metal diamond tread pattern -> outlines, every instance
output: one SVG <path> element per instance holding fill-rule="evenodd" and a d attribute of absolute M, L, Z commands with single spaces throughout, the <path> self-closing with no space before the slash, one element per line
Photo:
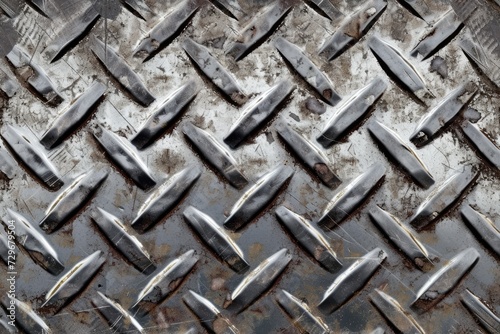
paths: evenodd
<path fill-rule="evenodd" d="M 500 2 L 492 0 L 271 0 L 100 0 L 0 0 L 0 333 L 500 333 L 500 21 Z"/>

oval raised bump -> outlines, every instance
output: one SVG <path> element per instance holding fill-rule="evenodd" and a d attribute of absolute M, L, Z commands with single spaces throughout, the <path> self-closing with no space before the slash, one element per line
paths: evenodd
<path fill-rule="evenodd" d="M 375 223 L 389 238 L 397 247 L 401 250 L 421 269 L 426 269 L 427 265 L 433 265 L 430 255 L 425 247 L 407 227 L 393 215 L 377 206 L 374 209 L 370 210 L 369 215 L 373 223 Z"/>
<path fill-rule="evenodd" d="M 370 133 L 376 140 L 381 147 L 385 149 L 392 159 L 394 159 L 406 172 L 410 174 L 413 179 L 424 188 L 428 188 L 434 184 L 434 180 L 427 168 L 414 151 L 405 143 L 402 140 L 397 133 L 377 121 L 373 121 L 367 126 Z"/>
<path fill-rule="evenodd" d="M 411 63 L 402 55 L 400 51 L 388 43 L 376 37 L 372 37 L 369 42 L 369 46 L 372 51 L 381 63 L 382 62 L 397 79 L 408 89 L 414 93 L 427 88 L 422 77 Z"/>
<path fill-rule="evenodd" d="M 150 145 L 156 140 L 166 131 L 173 126 L 176 121 L 198 93 L 198 86 L 194 80 L 191 80 L 168 95 L 164 102 L 158 108 L 148 119 L 137 133 L 131 140 L 131 143 L 140 150 L 144 149 Z"/>
<path fill-rule="evenodd" d="M 289 3 L 289 1 L 278 0 L 264 9 L 255 16 L 238 35 L 241 36 L 234 43 L 227 53 L 227 54 L 231 56 L 237 61 L 242 59 L 254 49 L 258 46 L 258 43 L 266 38 L 279 24 L 281 22 L 292 7 Z"/>
<path fill-rule="evenodd" d="M 439 51 L 443 47 L 443 43 L 459 32 L 463 26 L 462 22 L 451 8 L 446 15 L 435 24 L 432 30 L 424 37 L 419 42 L 409 54 L 413 57 L 421 56 L 423 61 Z"/>
<path fill-rule="evenodd" d="M 134 51 L 134 57 L 142 58 L 145 61 L 149 60 L 170 43 L 180 32 L 194 15 L 198 9 L 200 1 L 194 0 L 185 0 L 169 13 L 161 18 L 159 23 L 154 26 L 138 44 Z"/>
<path fill-rule="evenodd" d="M 229 296 L 227 297 L 223 307 L 235 312 L 240 313 L 256 300 L 266 291 L 270 288 L 272 284 L 284 270 L 292 259 L 292 256 L 287 249 L 282 249 L 263 261 L 253 270 L 248 274 L 245 277 Z"/>
<path fill-rule="evenodd" d="M 16 156 L 23 162 L 24 166 L 36 175 L 40 181 L 41 181 L 48 187 L 54 190 L 59 189 L 64 183 L 58 175 L 56 168 L 52 164 L 43 152 L 39 148 L 32 144 L 30 139 L 24 133 L 10 125 L 7 125 L 1 135 Z"/>
<path fill-rule="evenodd" d="M 367 114 L 370 109 L 379 99 L 385 91 L 387 87 L 386 82 L 379 78 L 375 78 L 366 86 L 359 90 L 341 104 L 338 110 L 328 122 L 317 140 L 324 148 L 328 148 L 344 136 L 356 123 L 360 123 L 361 119 Z"/>
<path fill-rule="evenodd" d="M 90 6 L 83 11 L 82 9 L 82 14 L 67 21 L 68 23 L 61 27 L 61 29 L 52 40 L 50 44 L 43 50 L 50 63 L 51 63 L 62 57 L 67 52 L 71 45 L 78 43 L 84 36 L 85 32 L 90 30 L 97 21 L 100 16 L 98 12 L 95 10 L 93 5 L 88 5 Z"/>
<path fill-rule="evenodd" d="M 184 211 L 183 215 L 186 220 L 195 230 L 202 239 L 217 255 L 220 259 L 228 264 L 231 268 L 237 272 L 245 271 L 249 266 L 245 259 L 242 251 L 239 247 L 215 221 L 210 216 L 191 206 L 190 206 Z"/>
<path fill-rule="evenodd" d="M 141 242 L 134 236 L 129 234 L 128 230 L 118 218 L 111 214 L 100 208 L 97 208 L 97 211 L 93 212 L 92 219 L 99 227 L 102 232 L 109 240 L 123 255 L 127 260 L 131 262 L 136 269 L 147 275 L 148 275 L 155 271 L 156 267 L 153 263 L 149 254 Z"/>
<path fill-rule="evenodd" d="M 500 149 L 480 130 L 469 121 L 467 119 L 462 125 L 462 129 L 464 133 L 467 137 L 485 158 L 494 166 L 500 171 Z"/>
<path fill-rule="evenodd" d="M 74 296 L 81 292 L 89 284 L 92 277 L 94 277 L 97 272 L 106 260 L 102 251 L 98 250 L 73 266 L 67 273 L 63 275 L 47 294 L 41 308 L 47 310 L 53 314 L 57 313 L 72 300 Z"/>
<path fill-rule="evenodd" d="M 471 167 L 466 167 L 463 172 L 460 172 L 453 175 L 431 192 L 427 198 L 423 201 L 414 214 L 409 220 L 410 224 L 418 229 L 421 229 L 437 219 L 465 193 L 467 189 L 471 188 L 476 179 L 479 177 L 479 173 L 474 172 Z"/>
<path fill-rule="evenodd" d="M 361 8 L 352 15 L 344 20 L 344 22 L 331 37 L 324 42 L 320 49 L 319 54 L 325 57 L 329 61 L 338 57 L 349 48 L 360 40 L 368 31 L 384 11 L 387 5 L 387 0 L 372 0 L 366 2 Z M 330 1 L 321 1 L 325 3 Z"/>
<path fill-rule="evenodd" d="M 61 113 L 41 138 L 40 142 L 47 150 L 51 150 L 58 145 L 69 136 L 72 131 L 78 127 L 81 122 L 85 120 L 96 106 L 106 91 L 106 86 L 100 82 L 96 82 L 81 95 Z"/>
<path fill-rule="evenodd" d="M 325 292 L 322 300 L 317 307 L 326 314 L 330 314 L 336 310 L 349 300 L 356 292 L 363 288 L 367 283 L 381 264 L 387 257 L 386 253 L 380 248 L 375 248 L 357 260 L 336 278 L 330 287 Z"/>
<path fill-rule="evenodd" d="M 428 143 L 447 125 L 455 118 L 458 114 L 471 100 L 474 96 L 477 90 L 476 84 L 470 82 L 462 85 L 445 96 L 441 102 L 433 108 L 422 118 L 414 132 L 410 137 L 410 140 L 417 146 L 422 146 Z"/>
<path fill-rule="evenodd" d="M 81 208 L 90 200 L 103 183 L 108 176 L 108 172 L 104 170 L 97 171 L 90 171 L 79 176 L 60 194 L 56 198 L 51 204 L 46 211 L 46 215 L 39 224 L 40 228 L 47 233 L 52 233 L 60 228 L 65 223 L 75 216 L 79 210 Z"/>
<path fill-rule="evenodd" d="M 183 132 L 195 146 L 205 159 L 209 161 L 211 165 L 229 181 L 231 185 L 239 189 L 243 188 L 248 182 L 244 175 L 238 170 L 236 160 L 231 156 L 230 152 L 209 133 L 199 128 L 188 122 L 183 126 Z"/>
<path fill-rule="evenodd" d="M 110 47 L 106 45 L 96 37 L 92 35 L 91 38 L 91 50 L 93 53 L 100 61 L 109 73 L 124 87 L 138 103 L 146 107 L 155 101 L 155 97 L 150 93 L 140 78 L 120 56 Z"/>
<path fill-rule="evenodd" d="M 139 210 L 137 216 L 132 223 L 132 227 L 140 233 L 144 233 L 151 228 L 173 209 L 194 184 L 201 175 L 201 169 L 196 165 L 192 165 L 174 175 L 167 181 L 158 187 L 146 200 Z"/>
<path fill-rule="evenodd" d="M 124 138 L 112 132 L 101 127 L 99 127 L 93 135 L 108 154 L 112 161 L 131 178 L 138 187 L 146 191 L 155 186 L 156 182 L 152 177 L 148 168 L 141 159 L 133 146 Z"/>
<path fill-rule="evenodd" d="M 500 231 L 490 219 L 482 214 L 478 212 L 468 205 L 464 205 L 461 210 L 461 215 L 464 221 L 466 221 L 472 228 L 476 232 L 477 232 L 484 242 L 500 257 Z"/>
<path fill-rule="evenodd" d="M 261 177 L 251 188 L 246 191 L 234 205 L 230 213 L 230 216 L 225 220 L 224 225 L 227 228 L 234 231 L 238 230 L 247 224 L 257 216 L 278 194 L 287 181 L 291 178 L 294 172 L 293 168 L 286 166 L 280 166 Z"/>
<path fill-rule="evenodd" d="M 384 178 L 385 176 L 385 167 L 378 163 L 375 163 L 364 173 L 353 180 L 337 193 L 325 208 L 322 215 L 318 221 L 318 225 L 324 228 L 329 229 L 340 223 L 355 211 L 367 200 L 369 195 Z"/>
<path fill-rule="evenodd" d="M 20 70 L 28 65 L 32 69 L 32 74 L 28 77 L 27 82 L 39 95 L 42 99 L 51 105 L 57 106 L 65 99 L 60 95 L 55 86 L 41 66 L 35 62 L 33 62 L 31 57 L 17 44 L 7 56 L 8 59 L 16 69 Z"/>
<path fill-rule="evenodd" d="M 411 305 L 419 308 L 420 309 L 427 310 L 436 304 L 441 300 L 458 284 L 462 277 L 468 273 L 474 266 L 480 257 L 479 253 L 473 248 L 468 248 L 458 254 L 447 263 L 429 278 L 421 288 L 416 292 L 416 296 Z"/>
<path fill-rule="evenodd" d="M 166 299 L 170 297 L 186 277 L 192 270 L 199 258 L 194 250 L 190 250 L 173 260 L 152 277 L 140 292 L 130 310 L 135 315 L 143 316 L 148 313 L 155 307 Z"/>
<path fill-rule="evenodd" d="M 322 265 L 326 269 L 331 272 L 336 272 L 342 267 L 342 263 L 338 260 L 337 255 L 324 236 L 318 231 L 305 219 L 301 216 L 282 206 L 281 206 L 276 209 L 276 215 L 279 219 L 299 242 L 309 253 L 312 257 Z"/>
<path fill-rule="evenodd" d="M 329 161 L 325 154 L 309 141 L 294 130 L 281 119 L 276 125 L 276 130 L 280 136 L 292 150 L 315 174 L 324 184 L 330 188 L 336 188 L 341 182 L 337 175 L 331 170 Z"/>
<path fill-rule="evenodd" d="M 35 263 L 53 275 L 59 275 L 64 270 L 64 266 L 58 258 L 57 252 L 53 248 L 40 232 L 39 233 L 28 220 L 20 214 L 8 209 L 8 217 L 4 218 L 4 223 L 6 226 L 9 220 L 13 220 L 15 222 L 16 232 L 16 242 L 17 246 L 24 249 Z"/>
<path fill-rule="evenodd" d="M 333 106 L 337 104 L 342 99 L 335 90 L 331 82 L 305 54 L 301 49 L 292 43 L 281 37 L 279 37 L 274 41 L 274 45 L 282 56 L 288 61 L 301 77 L 305 81 L 319 94 L 324 101 Z"/>
<path fill-rule="evenodd" d="M 243 141 L 260 126 L 272 115 L 295 88 L 290 82 L 283 80 L 253 100 L 246 108 L 238 119 L 231 128 L 228 135 L 224 138 L 224 142 L 233 149 L 237 148 L 241 143 Z"/>
<path fill-rule="evenodd" d="M 188 55 L 196 64 L 200 69 L 211 81 L 216 86 L 233 102 L 239 105 L 243 104 L 248 99 L 243 90 L 239 85 L 235 78 L 226 70 L 210 52 L 208 48 L 197 43 L 190 38 L 186 38 L 183 43 L 182 47 Z"/>

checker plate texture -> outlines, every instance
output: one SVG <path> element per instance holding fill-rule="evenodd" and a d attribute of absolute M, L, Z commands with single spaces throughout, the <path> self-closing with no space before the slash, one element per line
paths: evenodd
<path fill-rule="evenodd" d="M 1 278 L 0 332 L 5 333 L 423 333 L 500 333 L 500 34 L 500 6 L 493 0 L 275 0 L 179 0 L 26 1 L 0 0 L 0 107 L 1 277 L 15 275 L 15 299 L 9 299 L 10 281 Z M 8 256 L 8 232 L 16 230 L 15 264 Z M 15 327 L 8 316 L 15 305 Z"/>

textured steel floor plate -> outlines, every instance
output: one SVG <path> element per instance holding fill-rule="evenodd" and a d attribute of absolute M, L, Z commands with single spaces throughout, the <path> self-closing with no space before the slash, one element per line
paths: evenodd
<path fill-rule="evenodd" d="M 0 218 L 1 291 L 0 332 L 14 333 L 500 333 L 500 4 L 492 0 L 278 0 L 274 1 L 214 0 L 0 0 Z"/>

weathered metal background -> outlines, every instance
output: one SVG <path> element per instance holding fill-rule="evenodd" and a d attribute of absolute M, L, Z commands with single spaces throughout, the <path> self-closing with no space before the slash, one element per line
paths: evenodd
<path fill-rule="evenodd" d="M 167 333 L 292 333 L 299 332 L 422 333 L 500 333 L 500 266 L 500 204 L 500 70 L 500 7 L 492 0 L 373 0 L 249 1 L 227 0 L 199 1 L 25 1 L 1 0 L 0 37 L 1 142 L 0 146 L 1 232 L 2 278 L 8 273 L 6 239 L 8 221 L 13 220 L 17 231 L 16 286 L 16 328 L 10 326 L 3 309 L 0 316 L 0 332 L 53 333 L 124 332 Z M 9 305 L 7 280 L 0 280 L 4 308 Z"/>

